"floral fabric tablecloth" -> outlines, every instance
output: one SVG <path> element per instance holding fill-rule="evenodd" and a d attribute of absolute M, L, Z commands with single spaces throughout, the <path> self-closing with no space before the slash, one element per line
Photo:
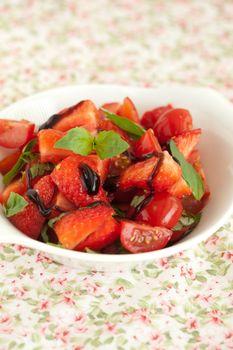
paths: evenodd
<path fill-rule="evenodd" d="M 101 273 L 90 271 L 81 272 L 52 262 L 41 253 L 21 246 L 2 245 L 0 249 L 0 350 L 41 350 L 45 349 L 86 350 L 92 349 L 143 350 L 167 350 L 171 349 L 204 350 L 218 350 L 233 349 L 233 224 L 231 220 L 207 241 L 190 250 L 168 259 L 162 259 L 146 266 L 143 270 L 134 269 L 126 273 L 121 272 Z M 159 86 L 164 83 L 177 83 L 216 88 L 233 102 L 233 2 L 226 0 L 191 1 L 183 0 L 119 0 L 115 1 L 107 0 L 65 1 L 1 0 L 0 5 L 0 102 L 2 108 L 21 98 L 45 89 L 72 84 L 91 83 L 115 83 L 142 86 Z"/>

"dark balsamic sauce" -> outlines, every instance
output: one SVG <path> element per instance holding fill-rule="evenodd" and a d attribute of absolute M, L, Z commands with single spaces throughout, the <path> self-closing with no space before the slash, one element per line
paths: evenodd
<path fill-rule="evenodd" d="M 157 153 L 158 158 L 159 158 L 151 174 L 148 179 L 147 184 L 148 182 L 148 186 L 150 189 L 152 194 L 154 191 L 153 184 L 153 180 L 156 175 L 158 172 L 162 163 L 163 159 L 164 158 L 163 153 Z"/>
<path fill-rule="evenodd" d="M 100 178 L 98 174 L 94 171 L 86 164 L 83 163 L 79 165 L 79 169 L 81 176 L 81 181 L 85 190 L 88 194 L 88 195 L 92 196 L 97 194 L 99 190 L 100 184 Z"/>
<path fill-rule="evenodd" d="M 59 114 L 55 114 L 53 115 L 44 123 L 39 127 L 38 131 L 45 129 L 47 129 L 51 128 L 61 119 L 61 115 Z"/>
<path fill-rule="evenodd" d="M 26 179 L 26 183 L 27 189 L 31 189 L 32 187 L 32 176 L 30 168 L 29 168 L 25 171 Z"/>
<path fill-rule="evenodd" d="M 135 219 L 138 213 L 152 200 L 153 196 L 153 194 L 151 194 L 143 200 L 135 209 L 133 215 L 132 214 L 131 219 Z"/>
<path fill-rule="evenodd" d="M 53 208 L 46 208 L 37 191 L 33 189 L 28 189 L 26 193 L 27 197 L 34 203 L 36 204 L 41 215 L 45 217 L 49 215 L 51 213 L 52 209 Z"/>
<path fill-rule="evenodd" d="M 111 176 L 113 177 L 109 177 L 104 181 L 103 186 L 104 190 L 110 193 L 114 193 L 117 189 L 118 185 L 119 176 Z"/>

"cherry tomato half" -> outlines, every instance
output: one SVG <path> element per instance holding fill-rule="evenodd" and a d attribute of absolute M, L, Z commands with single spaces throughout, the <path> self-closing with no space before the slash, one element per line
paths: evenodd
<path fill-rule="evenodd" d="M 140 138 L 134 145 L 133 151 L 136 158 L 141 158 L 151 153 L 156 152 L 162 152 L 162 150 L 158 141 L 152 129 L 148 129 Z"/>
<path fill-rule="evenodd" d="M 136 217 L 136 220 L 146 223 L 152 226 L 160 226 L 168 228 L 174 227 L 179 220 L 181 216 L 183 208 L 180 200 L 176 197 L 172 196 L 165 192 L 161 192 L 156 194 L 148 204 L 146 204 Z"/>
<path fill-rule="evenodd" d="M 192 129 L 192 117 L 188 110 L 179 108 L 169 110 L 164 114 L 161 115 L 155 123 L 153 128 L 154 132 L 158 139 L 160 143 L 164 144 L 165 143 L 174 136 L 178 135 L 184 131 Z"/>
<path fill-rule="evenodd" d="M 24 145 L 32 138 L 35 126 L 35 125 L 27 121 L 22 120 L 22 121 L 0 119 L 0 146 L 2 146 L 8 148 L 18 148 Z"/>
<path fill-rule="evenodd" d="M 142 117 L 141 122 L 142 126 L 147 129 L 152 128 L 160 116 L 173 108 L 171 104 L 166 105 L 168 106 L 164 106 L 158 107 L 152 110 L 145 112 Z"/>
<path fill-rule="evenodd" d="M 165 247 L 172 236 L 173 232 L 170 230 L 163 227 L 152 227 L 147 225 L 141 224 L 132 221 L 128 221 L 124 220 L 126 221 L 121 221 L 120 226 L 120 239 L 123 246 L 127 250 L 132 253 L 139 253 L 152 251 L 161 249 Z"/>

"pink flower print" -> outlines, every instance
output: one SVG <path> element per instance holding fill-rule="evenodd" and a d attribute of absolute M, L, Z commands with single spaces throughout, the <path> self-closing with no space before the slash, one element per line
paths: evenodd
<path fill-rule="evenodd" d="M 72 350 L 84 350 L 83 346 L 74 346 L 76 347 Z"/>
<path fill-rule="evenodd" d="M 217 235 L 213 235 L 215 236 L 211 236 L 205 243 L 205 245 L 212 245 L 216 246 L 219 242 L 220 239 L 219 238 Z"/>
<path fill-rule="evenodd" d="M 47 310 L 48 309 L 50 304 L 49 301 L 50 300 L 42 300 L 40 304 L 39 305 L 39 310 Z"/>
<path fill-rule="evenodd" d="M 151 341 L 154 343 L 160 343 L 162 339 L 162 337 L 161 333 L 160 333 L 157 331 L 153 331 L 153 332 L 151 336 Z"/>
<path fill-rule="evenodd" d="M 44 255 L 43 253 L 39 252 L 38 254 L 37 252 L 36 258 L 36 262 L 43 262 L 52 263 L 52 260 Z"/>
<path fill-rule="evenodd" d="M 181 271 L 180 276 L 187 277 L 193 280 L 196 278 L 196 274 L 194 273 L 192 268 L 188 268 L 188 267 L 183 265 L 182 267 L 181 265 Z"/>
<path fill-rule="evenodd" d="M 196 319 L 195 318 L 191 318 L 186 322 L 186 326 L 187 330 L 192 331 L 198 328 L 198 323 Z"/>
<path fill-rule="evenodd" d="M 82 314 L 78 314 L 80 315 L 75 315 L 75 317 L 74 321 L 78 323 L 83 323 L 85 320 L 85 316 Z"/>
<path fill-rule="evenodd" d="M 212 323 L 217 324 L 222 324 L 223 322 L 220 317 L 221 316 L 221 312 L 218 310 L 212 310 L 209 314 L 209 315 L 211 319 Z"/>
<path fill-rule="evenodd" d="M 233 331 L 229 330 L 231 331 L 229 331 L 226 333 L 225 334 L 225 339 L 232 339 L 233 341 Z"/>
<path fill-rule="evenodd" d="M 19 245 L 14 245 L 15 249 L 19 252 L 22 254 L 20 255 L 24 255 L 27 254 L 30 248 Z"/>
<path fill-rule="evenodd" d="M 64 296 L 63 300 L 65 304 L 72 306 L 76 304 L 75 303 L 73 299 L 70 295 L 70 292 L 66 292 L 64 295 Z"/>
<path fill-rule="evenodd" d="M 68 343 L 70 333 L 68 329 L 62 328 L 61 328 L 57 330 L 55 334 L 55 338 L 58 340 L 60 340 L 64 343 L 67 344 L 67 341 Z"/>
<path fill-rule="evenodd" d="M 0 334 L 10 334 L 14 331 L 13 330 L 10 326 L 12 321 L 9 315 L 2 315 L 0 318 Z"/>
<path fill-rule="evenodd" d="M 108 322 L 107 321 L 106 326 L 107 330 L 110 332 L 114 333 L 116 326 L 115 324 Z"/>
<path fill-rule="evenodd" d="M 174 310 L 175 305 L 171 303 L 166 301 L 162 301 L 161 304 L 161 305 L 163 309 L 164 313 L 169 315 L 170 313 L 171 315 Z"/>
<path fill-rule="evenodd" d="M 167 258 L 163 258 L 159 260 L 159 262 L 160 266 L 166 269 L 167 268 L 170 266 L 169 262 Z"/>
<path fill-rule="evenodd" d="M 140 320 L 143 324 L 147 325 L 151 323 L 151 321 L 149 317 L 148 318 L 148 313 L 147 309 L 143 308 L 139 309 L 138 309 L 134 311 L 132 315 L 133 315 L 134 319 Z"/>
<path fill-rule="evenodd" d="M 25 297 L 25 295 L 28 290 L 25 288 L 20 288 L 16 287 L 12 289 L 14 290 L 13 291 L 16 298 L 22 298 L 24 295 Z"/>

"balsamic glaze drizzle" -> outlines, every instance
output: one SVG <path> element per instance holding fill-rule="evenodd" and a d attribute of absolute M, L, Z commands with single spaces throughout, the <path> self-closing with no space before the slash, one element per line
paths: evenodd
<path fill-rule="evenodd" d="M 41 215 L 45 217 L 49 215 L 51 213 L 52 209 L 53 208 L 46 208 L 39 195 L 37 191 L 31 188 L 27 190 L 26 194 L 29 199 L 34 203 L 36 204 Z"/>
<path fill-rule="evenodd" d="M 30 168 L 28 168 L 25 172 L 26 177 L 26 181 L 27 189 L 31 189 L 32 187 L 32 174 Z"/>
<path fill-rule="evenodd" d="M 86 164 L 83 163 L 79 165 L 79 169 L 81 176 L 81 180 L 84 188 L 88 195 L 92 196 L 97 194 L 99 190 L 100 184 L 100 178 L 98 174 L 94 171 Z"/>
<path fill-rule="evenodd" d="M 111 176 L 113 177 L 109 177 L 104 181 L 103 186 L 104 190 L 110 193 L 112 193 L 116 191 L 118 186 L 117 183 L 119 179 L 119 176 Z"/>
<path fill-rule="evenodd" d="M 148 179 L 148 186 L 150 189 L 152 194 L 154 192 L 153 183 L 152 183 L 154 178 L 158 172 L 162 163 L 164 157 L 163 153 L 157 153 L 158 158 L 159 158 L 151 174 Z"/>
<path fill-rule="evenodd" d="M 131 215 L 131 219 L 135 219 L 135 218 L 140 211 L 152 200 L 153 196 L 153 194 L 149 194 L 151 195 L 147 195 L 149 196 L 145 198 L 135 209 L 132 216 Z"/>
<path fill-rule="evenodd" d="M 60 114 L 55 114 L 53 115 L 44 123 L 39 127 L 38 131 L 45 129 L 48 129 L 53 127 L 53 125 L 54 125 L 60 120 L 61 116 Z"/>

